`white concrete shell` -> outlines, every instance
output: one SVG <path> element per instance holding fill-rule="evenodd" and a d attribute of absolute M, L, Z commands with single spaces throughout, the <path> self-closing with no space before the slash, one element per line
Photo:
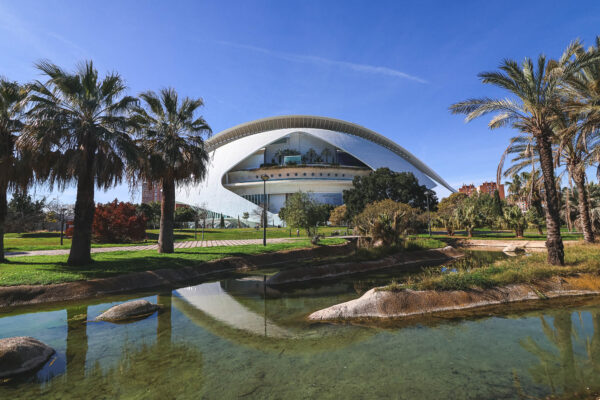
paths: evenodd
<path fill-rule="evenodd" d="M 235 218 L 256 209 L 257 205 L 233 192 L 224 186 L 223 181 L 226 174 L 247 157 L 268 145 L 297 132 L 315 137 L 353 156 L 373 170 L 383 167 L 399 172 L 412 172 L 421 184 L 433 189 L 439 183 L 452 192 L 456 191 L 437 174 L 405 149 L 385 137 L 358 125 L 331 118 L 308 116 L 282 116 L 263 119 L 245 123 L 224 131 L 207 140 L 206 145 L 210 153 L 210 164 L 206 178 L 201 184 L 178 187 L 176 196 L 177 202 L 204 207 L 211 211 L 224 214 Z M 340 186 L 351 184 L 347 179 L 323 179 L 306 177 L 306 178 L 275 179 L 267 181 L 267 194 L 276 187 L 285 186 L 287 192 L 292 193 L 299 190 L 305 190 L 308 181 L 317 191 L 322 187 L 329 187 L 339 191 Z M 280 221 L 276 214 L 269 213 L 269 219 L 278 225 Z M 262 181 L 256 181 L 262 189 Z M 249 220 L 259 219 L 255 216 Z"/>

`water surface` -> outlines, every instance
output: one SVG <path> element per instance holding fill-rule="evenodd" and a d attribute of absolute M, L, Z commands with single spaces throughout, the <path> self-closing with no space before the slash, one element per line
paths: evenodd
<path fill-rule="evenodd" d="M 529 307 L 511 306 L 476 315 L 466 313 L 462 318 L 432 318 L 381 325 L 325 324 L 307 322 L 304 317 L 315 310 L 358 297 L 371 287 L 406 278 L 407 273 L 388 270 L 321 282 L 274 289 L 262 285 L 268 270 L 247 275 L 235 274 L 219 280 L 159 293 L 108 298 L 102 300 L 14 310 L 0 315 L 0 337 L 28 335 L 36 337 L 56 349 L 57 353 L 36 373 L 0 384 L 0 399 L 93 399 L 116 398 L 139 399 L 254 398 L 293 399 L 297 398 L 498 399 L 592 396 L 600 390 L 600 299 L 592 298 L 545 303 Z M 163 304 L 165 311 L 145 319 L 126 324 L 89 321 L 114 304 L 137 297 Z"/>

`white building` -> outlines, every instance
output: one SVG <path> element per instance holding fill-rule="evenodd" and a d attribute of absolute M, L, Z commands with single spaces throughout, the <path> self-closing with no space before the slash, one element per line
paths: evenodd
<path fill-rule="evenodd" d="M 257 211 L 264 201 L 262 176 L 267 174 L 266 191 L 269 223 L 281 224 L 277 213 L 284 204 L 287 196 L 298 191 L 308 192 L 318 201 L 336 205 L 342 204 L 342 191 L 351 188 L 354 176 L 363 176 L 378 168 L 385 167 L 398 172 L 412 172 L 422 185 L 432 188 L 439 183 L 451 191 L 455 191 L 437 174 L 404 148 L 374 131 L 352 123 L 331 118 L 312 116 L 278 116 L 245 123 L 226 130 L 208 139 L 206 145 L 211 157 L 206 178 L 201 184 L 178 187 L 176 197 L 178 202 L 203 207 L 213 212 L 223 214 L 228 218 L 237 218 L 248 212 L 253 223 L 261 219 Z"/>

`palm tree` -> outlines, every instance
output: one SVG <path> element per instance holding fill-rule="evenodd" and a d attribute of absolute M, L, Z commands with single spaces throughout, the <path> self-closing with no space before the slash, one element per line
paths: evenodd
<path fill-rule="evenodd" d="M 579 214 L 580 221 L 585 241 L 589 243 L 593 243 L 595 238 L 591 223 L 589 199 L 588 192 L 586 186 L 586 169 L 595 159 L 595 151 L 600 150 L 600 136 L 598 131 L 588 132 L 579 128 L 576 122 L 561 124 L 560 137 L 560 143 L 556 150 L 556 163 L 558 164 L 562 160 L 566 165 L 567 170 L 569 174 L 569 179 L 573 180 L 577 189 Z"/>
<path fill-rule="evenodd" d="M 136 107 L 131 120 L 139 137 L 139 143 L 143 156 L 136 167 L 141 179 L 161 184 L 162 194 L 160 229 L 158 244 L 160 253 L 172 253 L 174 249 L 173 227 L 175 203 L 175 183 L 198 183 L 204 179 L 206 172 L 206 167 L 209 157 L 204 146 L 203 134 L 211 134 L 211 129 L 203 118 L 195 116 L 196 111 L 204 104 L 202 99 L 191 99 L 187 97 L 180 101 L 177 92 L 171 88 L 161 90 L 158 94 L 152 91 L 144 92 L 139 96 L 145 107 Z"/>
<path fill-rule="evenodd" d="M 322 150 L 321 155 L 322 159 L 327 163 L 329 163 L 329 158 L 332 154 L 331 150 L 328 148 L 326 147 Z"/>
<path fill-rule="evenodd" d="M 555 265 L 564 265 L 564 249 L 560 229 L 559 201 L 555 183 L 552 147 L 554 136 L 552 121 L 560 104 L 561 86 L 567 78 L 589 63 L 597 61 L 598 57 L 595 53 L 585 54 L 574 61 L 570 60 L 579 46 L 578 42 L 569 46 L 559 61 L 549 63 L 544 55 L 539 55 L 536 67 L 532 60 L 527 58 L 521 64 L 512 60 L 504 60 L 498 72 L 485 72 L 478 75 L 483 83 L 497 86 L 508 91 L 515 99 L 495 99 L 489 98 L 471 99 L 451 105 L 450 111 L 456 114 L 460 113 L 468 115 L 465 120 L 469 121 L 491 113 L 495 114 L 488 126 L 492 129 L 511 126 L 523 135 L 532 135 L 543 175 L 546 208 L 548 263 Z"/>
<path fill-rule="evenodd" d="M 101 80 L 91 60 L 80 64 L 73 73 L 64 70 L 58 66 L 47 61 L 42 61 L 35 66 L 49 79 L 44 83 L 37 81 L 30 85 L 28 99 L 31 106 L 27 113 L 28 122 L 20 139 L 22 146 L 37 153 L 36 170 L 43 178 L 48 178 L 51 186 L 57 183 L 60 189 L 74 181 L 77 189 L 74 217 L 74 229 L 68 265 L 83 265 L 91 262 L 91 244 L 92 224 L 95 210 L 94 195 L 96 186 L 105 190 L 122 181 L 127 161 L 136 158 L 136 145 L 128 133 L 128 120 L 126 113 L 137 101 L 134 97 L 124 96 L 126 87 L 121 77 L 115 73 L 110 73 Z"/>
<path fill-rule="evenodd" d="M 25 188 L 29 183 L 32 177 L 31 169 L 27 164 L 26 156 L 16 147 L 17 138 L 24 125 L 22 121 L 22 103 L 26 96 L 26 92 L 18 83 L 9 81 L 0 77 L 0 191 L 0 261 L 4 261 L 4 228 L 8 210 L 7 195 L 8 191 L 18 187 Z"/>

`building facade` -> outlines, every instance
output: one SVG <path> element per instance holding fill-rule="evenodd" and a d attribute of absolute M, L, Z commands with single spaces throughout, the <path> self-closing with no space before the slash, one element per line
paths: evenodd
<path fill-rule="evenodd" d="M 468 185 L 464 184 L 458 190 L 458 192 L 466 194 L 468 197 L 476 193 L 484 193 L 493 196 L 495 191 L 498 190 L 499 196 L 501 199 L 505 199 L 504 184 L 497 185 L 496 182 L 490 182 L 483 182 L 478 188 L 473 184 Z"/>
<path fill-rule="evenodd" d="M 159 184 L 153 184 L 152 182 L 148 182 L 144 181 L 142 184 L 142 198 L 141 202 L 143 203 L 162 202 L 162 190 Z"/>
<path fill-rule="evenodd" d="M 342 194 L 344 190 L 351 188 L 353 177 L 367 175 L 376 168 L 387 167 L 396 172 L 412 172 L 422 185 L 432 188 L 439 184 L 454 191 L 443 179 L 408 151 L 387 138 L 359 125 L 331 118 L 311 116 L 280 116 L 245 123 L 219 133 L 205 142 L 210 155 L 210 160 L 206 178 L 201 184 L 178 186 L 176 195 L 177 201 L 199 207 L 236 218 L 248 212 L 250 221 L 259 220 L 259 208 L 266 204 L 270 224 L 282 224 L 277 214 L 290 194 L 300 191 L 307 192 L 317 201 L 334 205 L 342 205 Z"/>

